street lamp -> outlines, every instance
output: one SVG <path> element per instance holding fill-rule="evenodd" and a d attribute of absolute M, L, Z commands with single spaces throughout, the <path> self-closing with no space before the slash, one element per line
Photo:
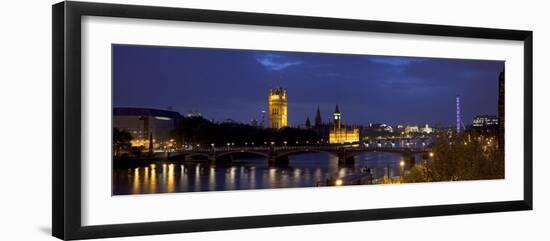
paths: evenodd
<path fill-rule="evenodd" d="M 400 166 L 403 167 L 405 166 L 405 163 L 402 159 L 400 162 Z"/>
<path fill-rule="evenodd" d="M 434 153 L 432 152 L 430 152 L 429 155 L 430 157 L 434 157 Z"/>
<path fill-rule="evenodd" d="M 287 141 L 286 140 L 284 141 L 283 142 L 285 146 L 287 145 Z"/>

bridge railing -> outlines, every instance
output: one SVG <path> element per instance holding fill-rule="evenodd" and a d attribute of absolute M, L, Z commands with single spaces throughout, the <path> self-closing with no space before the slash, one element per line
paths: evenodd
<path fill-rule="evenodd" d="M 389 147 L 367 146 L 347 147 L 335 145 L 324 145 L 320 146 L 267 146 L 245 147 L 226 147 L 204 148 L 196 148 L 185 150 L 178 151 L 172 152 L 176 154 L 195 153 L 227 152 L 234 151 L 277 151 L 306 150 L 335 151 L 339 150 L 352 151 L 374 151 L 405 152 L 426 152 L 430 150 L 430 148 L 402 147 Z"/>

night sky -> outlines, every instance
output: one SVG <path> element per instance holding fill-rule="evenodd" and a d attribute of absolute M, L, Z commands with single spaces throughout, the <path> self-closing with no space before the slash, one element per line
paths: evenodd
<path fill-rule="evenodd" d="M 327 122 L 338 103 L 344 124 L 367 124 L 371 122 L 392 124 L 424 124 L 452 126 L 455 121 L 455 97 L 461 95 L 464 124 L 470 124 L 474 115 L 487 114 L 497 115 L 498 87 L 498 76 L 504 65 L 504 61 L 470 60 L 354 55 L 247 50 L 113 45 L 113 107 L 144 107 L 164 109 L 170 107 L 184 115 L 190 111 L 200 111 L 205 118 L 221 121 L 227 118 L 248 124 L 252 119 L 261 119 L 261 110 L 267 109 L 267 93 L 269 87 L 281 86 L 288 89 L 289 125 L 303 125 L 307 116 L 313 122 L 318 104 L 323 118 Z"/>

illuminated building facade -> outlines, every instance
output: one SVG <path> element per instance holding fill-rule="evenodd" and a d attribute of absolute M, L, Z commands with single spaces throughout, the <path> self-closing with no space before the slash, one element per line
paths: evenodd
<path fill-rule="evenodd" d="M 377 132 L 386 132 L 393 133 L 394 131 L 393 127 L 392 127 L 389 125 L 382 123 L 369 123 L 368 129 L 369 128 Z"/>
<path fill-rule="evenodd" d="M 115 107 L 113 110 L 113 128 L 129 132 L 132 136 L 131 145 L 134 147 L 141 147 L 145 149 L 155 148 L 156 149 L 170 145 L 171 141 L 170 132 L 174 130 L 177 121 L 183 117 L 177 112 L 164 110 L 145 108 L 125 108 Z"/>
<path fill-rule="evenodd" d="M 426 123 L 424 127 L 422 128 L 420 128 L 422 133 L 426 134 L 430 134 L 434 132 L 433 128 L 429 126 L 430 125 Z"/>
<path fill-rule="evenodd" d="M 191 118 L 198 117 L 202 117 L 202 113 L 201 113 L 197 111 L 189 111 L 186 115 L 186 117 Z"/>
<path fill-rule="evenodd" d="M 420 131 L 420 129 L 418 125 L 408 125 L 404 127 L 404 133 L 408 135 L 410 134 L 419 133 Z"/>
<path fill-rule="evenodd" d="M 279 129 L 287 126 L 287 118 L 288 120 L 287 111 L 287 90 L 280 87 L 279 88 L 269 89 L 268 98 L 268 102 L 269 128 Z"/>
<path fill-rule="evenodd" d="M 474 117 L 471 127 L 475 130 L 481 133 L 485 133 L 487 134 L 492 133 L 496 134 L 498 132 L 499 128 L 499 119 L 497 116 L 489 115 L 479 115 Z"/>
<path fill-rule="evenodd" d="M 487 115 L 479 115 L 475 117 L 474 118 L 472 124 L 473 127 L 489 127 L 498 126 L 498 118 L 497 116 Z"/>
<path fill-rule="evenodd" d="M 329 133 L 329 143 L 333 144 L 340 143 L 351 143 L 359 141 L 359 128 L 348 128 L 342 124 L 342 117 L 337 104 L 335 111 L 333 114 L 333 125 Z"/>

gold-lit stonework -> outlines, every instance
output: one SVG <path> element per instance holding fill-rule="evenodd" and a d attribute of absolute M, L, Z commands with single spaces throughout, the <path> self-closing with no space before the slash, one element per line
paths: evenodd
<path fill-rule="evenodd" d="M 333 144 L 340 143 L 351 143 L 359 141 L 359 128 L 348 128 L 342 125 L 341 118 L 341 114 L 339 110 L 338 105 L 336 105 L 336 109 L 333 115 L 333 121 L 334 125 L 331 128 L 329 134 L 329 143 Z"/>
<path fill-rule="evenodd" d="M 269 128 L 279 129 L 287 126 L 287 90 L 280 87 L 279 88 L 269 89 L 268 97 L 269 121 Z"/>

